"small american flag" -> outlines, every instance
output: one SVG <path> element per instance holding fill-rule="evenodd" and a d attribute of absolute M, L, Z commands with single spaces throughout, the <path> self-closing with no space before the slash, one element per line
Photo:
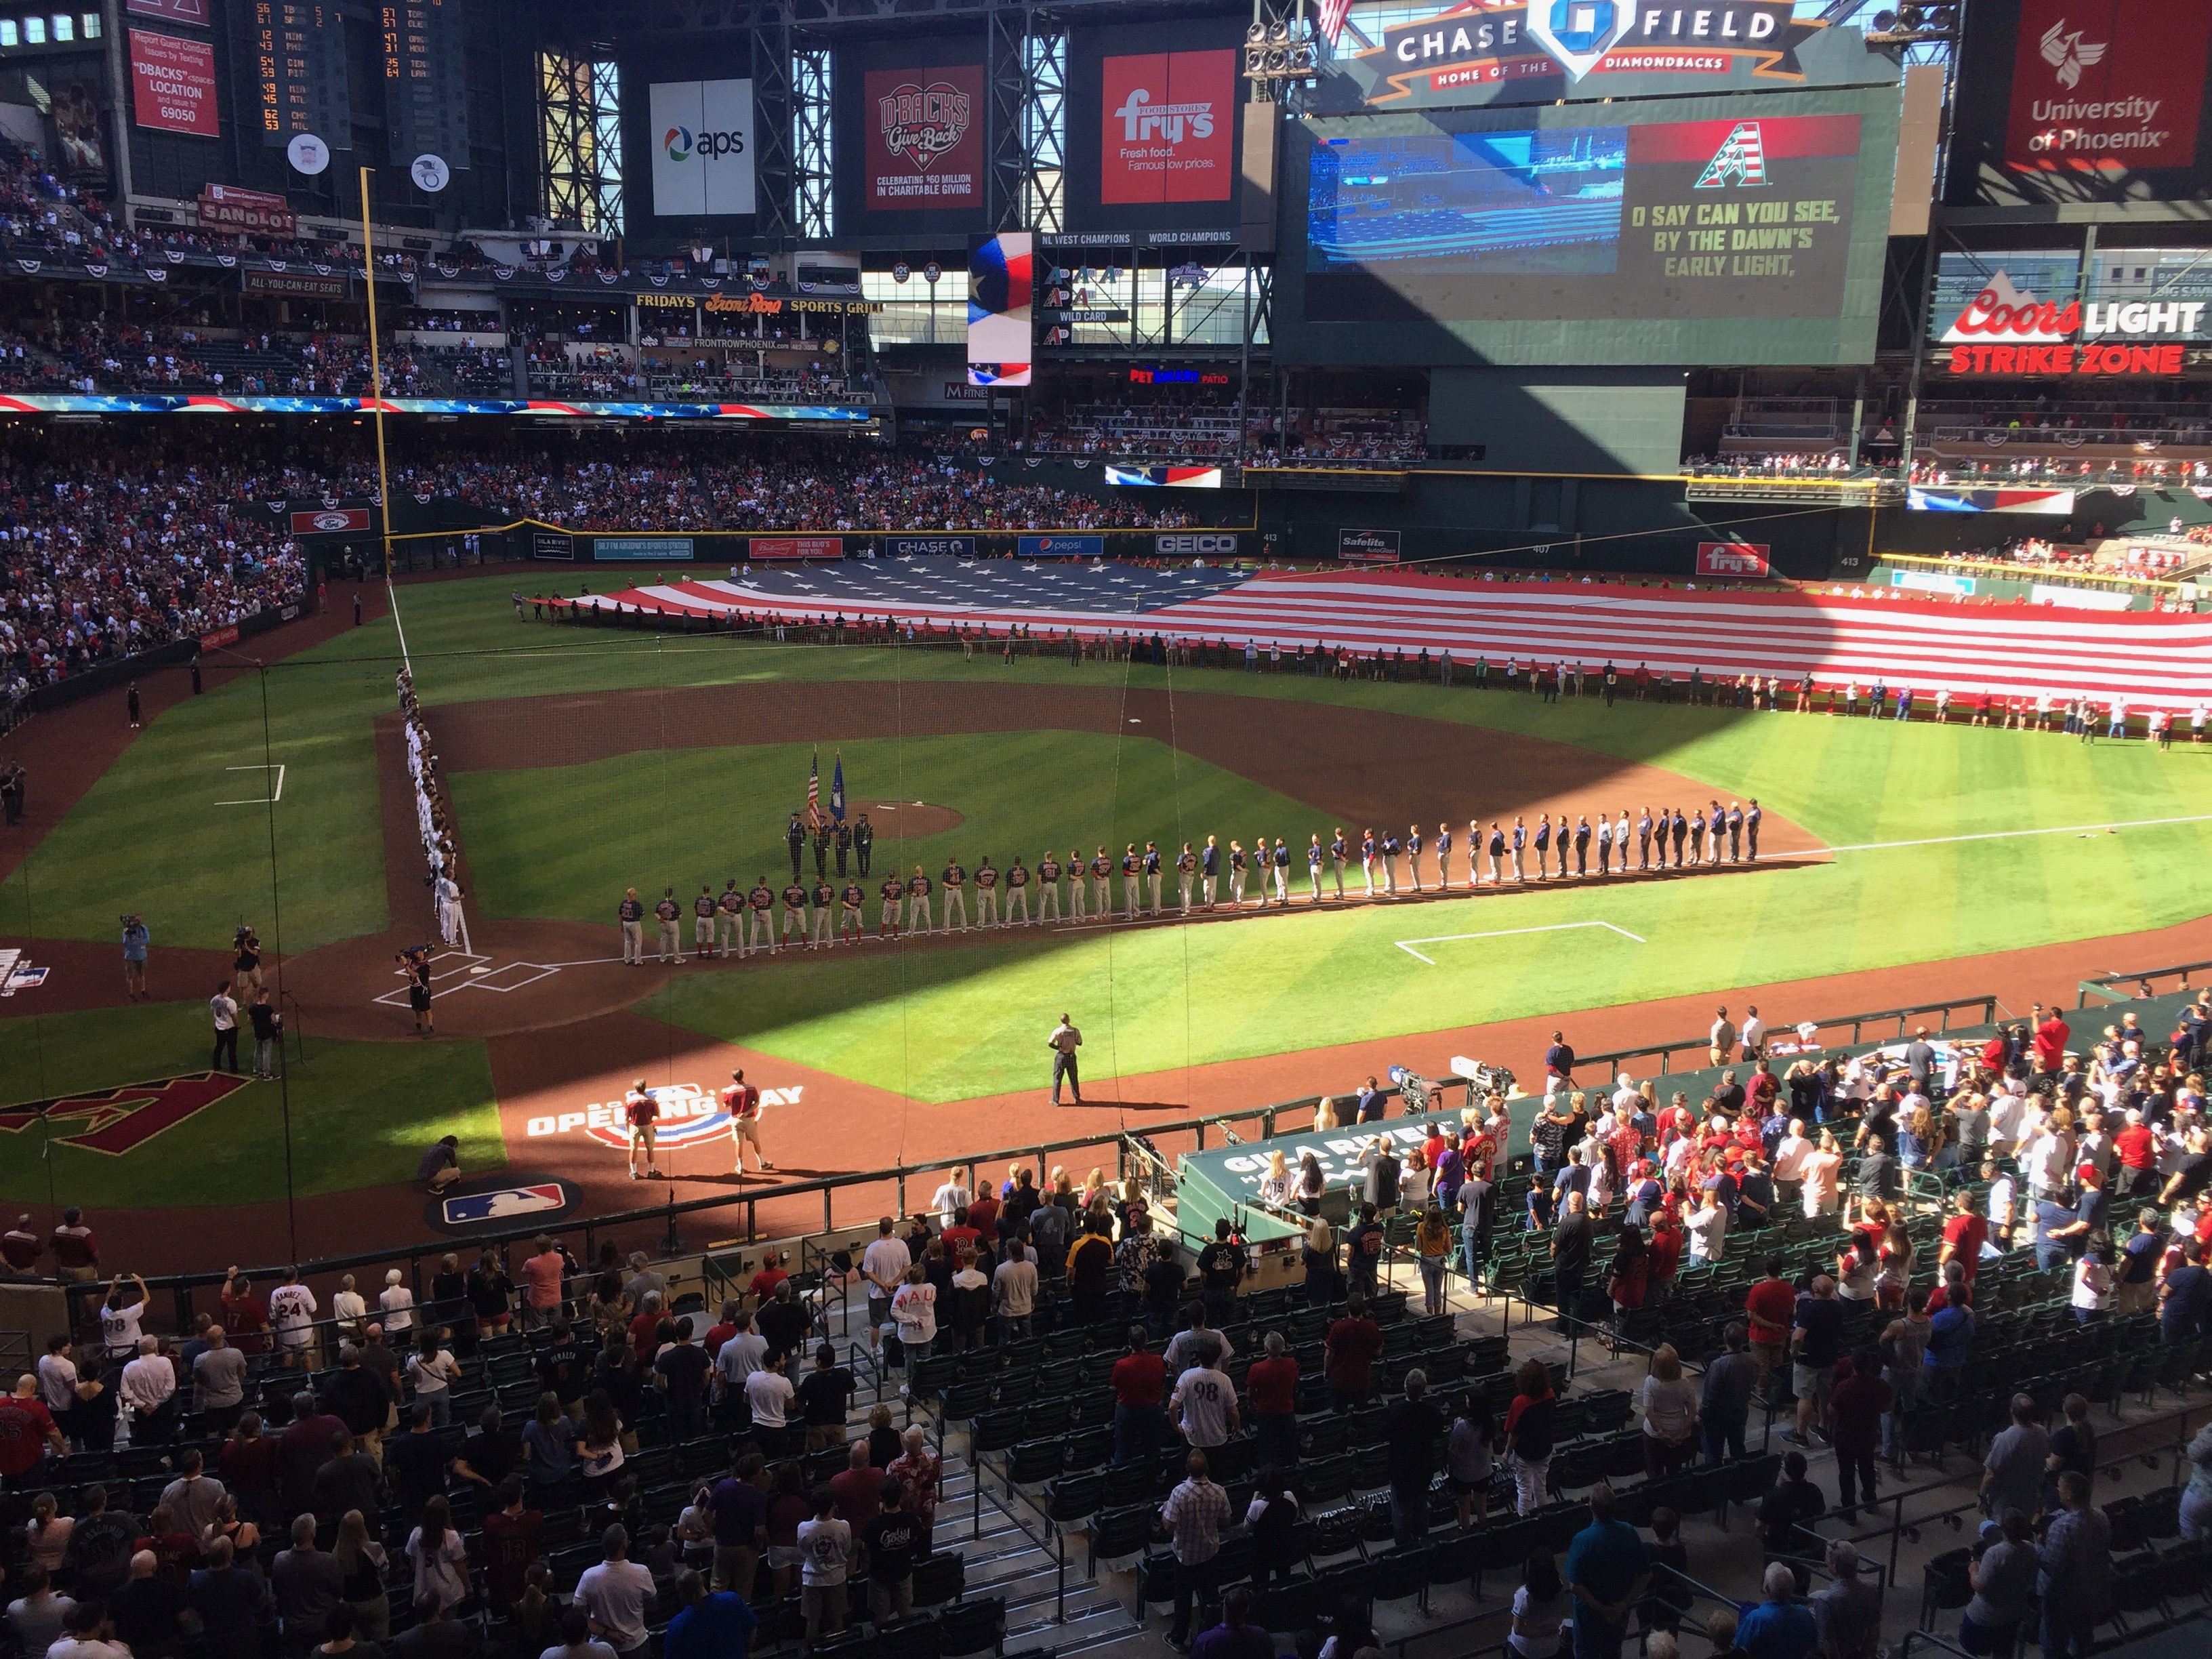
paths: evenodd
<path fill-rule="evenodd" d="M 822 822 L 820 802 L 820 784 L 818 769 L 818 750 L 811 760 L 809 781 L 807 793 L 807 820 L 811 827 L 819 827 Z"/>
<path fill-rule="evenodd" d="M 1318 25 L 1321 33 L 1332 47 L 1337 44 L 1347 21 L 1352 0 L 1319 0 Z"/>

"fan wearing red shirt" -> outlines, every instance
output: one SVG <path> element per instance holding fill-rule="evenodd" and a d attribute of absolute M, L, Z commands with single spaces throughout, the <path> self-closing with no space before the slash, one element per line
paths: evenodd
<path fill-rule="evenodd" d="M 978 1195 L 969 1206 L 967 1211 L 967 1224 L 983 1237 L 995 1237 L 995 1228 L 1000 1207 L 1000 1200 L 987 1192 Z"/>
<path fill-rule="evenodd" d="M 220 1296 L 222 1324 L 229 1345 L 249 1357 L 264 1352 L 264 1339 L 270 1328 L 270 1316 L 266 1301 L 252 1291 L 250 1279 L 233 1268 L 227 1277 Z"/>
<path fill-rule="evenodd" d="M 36 1395 L 37 1379 L 27 1372 L 17 1387 L 28 1383 L 31 1392 L 0 1396 L 0 1476 L 12 1480 L 36 1468 L 49 1453 L 57 1457 L 65 1455 L 66 1447 L 49 1410 Z"/>
<path fill-rule="evenodd" d="M 1955 1260 L 1960 1263 L 1966 1285 L 1971 1287 L 1978 1277 L 1983 1245 L 1987 1240 L 1989 1229 L 1986 1218 L 1974 1212 L 1972 1194 L 1963 1190 L 1954 1195 L 1957 1212 L 1945 1224 L 1938 1261 L 1940 1280 L 1942 1265 Z"/>
<path fill-rule="evenodd" d="M 1339 1408 L 1348 1408 L 1364 1401 L 1370 1387 L 1372 1361 L 1382 1353 L 1382 1340 L 1379 1328 L 1366 1316 L 1364 1297 L 1355 1296 L 1347 1298 L 1346 1316 L 1335 1322 L 1328 1330 L 1324 1347 L 1324 1375 L 1335 1389 Z"/>
<path fill-rule="evenodd" d="M 2141 1121 L 2141 1112 L 2131 1109 L 2126 1114 L 2126 1125 L 2114 1138 L 2114 1145 L 2122 1166 L 2130 1172 L 2120 1195 L 2127 1198 L 2147 1196 L 2156 1190 L 2156 1134 Z"/>
<path fill-rule="evenodd" d="M 2056 1073 L 2061 1068 L 2070 1030 L 2056 1007 L 2035 1025 L 2033 1043 L 2038 1066 L 2041 1069 Z M 2039 1016 L 2043 1014 L 2043 1005 L 2036 1004 L 2034 1012 Z"/>
<path fill-rule="evenodd" d="M 1128 1331 L 1129 1352 L 1111 1368 L 1110 1382 L 1115 1395 L 1114 1462 L 1116 1466 L 1129 1462 L 1154 1463 L 1164 1436 L 1165 1363 L 1161 1356 L 1151 1352 L 1148 1334 L 1142 1326 L 1132 1326 Z"/>
<path fill-rule="evenodd" d="M 785 1258 L 775 1251 L 770 1251 L 763 1255 L 761 1269 L 749 1281 L 749 1291 L 755 1299 L 756 1307 L 764 1305 L 775 1297 L 777 1285 L 790 1276 L 781 1265 Z"/>
<path fill-rule="evenodd" d="M 940 1234 L 946 1258 L 957 1263 L 963 1249 L 979 1247 L 982 1236 L 970 1222 L 971 1210 L 963 1208 L 955 1212 L 952 1224 L 945 1227 Z"/>
<path fill-rule="evenodd" d="M 1300 1370 L 1297 1361 L 1289 1356 L 1285 1339 L 1279 1332 L 1271 1332 L 1266 1340 L 1264 1357 L 1255 1361 L 1246 1373 L 1249 1402 L 1261 1463 L 1274 1463 L 1286 1469 L 1296 1464 L 1298 1453 L 1294 1402 Z"/>
<path fill-rule="evenodd" d="M 1672 1207 L 1663 1208 L 1653 1219 L 1652 1232 L 1648 1245 L 1650 1261 L 1647 1273 L 1646 1305 L 1657 1304 L 1671 1288 L 1677 1273 L 1684 1240 L 1678 1219 Z"/>
<path fill-rule="evenodd" d="M 1786 1260 L 1778 1255 L 1770 1256 L 1765 1262 L 1766 1278 L 1748 1291 L 1743 1305 L 1749 1318 L 1753 1352 L 1760 1368 L 1762 1380 L 1780 1360 L 1793 1324 L 1796 1295 L 1796 1288 L 1784 1275 Z"/>

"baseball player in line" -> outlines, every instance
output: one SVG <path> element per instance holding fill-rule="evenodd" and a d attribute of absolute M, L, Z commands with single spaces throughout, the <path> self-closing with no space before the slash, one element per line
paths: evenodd
<path fill-rule="evenodd" d="M 665 962 L 681 962 L 682 957 L 678 922 L 682 908 L 674 898 L 672 886 L 664 889 L 664 898 L 655 905 L 655 913 L 659 923 L 658 960 Z"/>
<path fill-rule="evenodd" d="M 918 863 L 906 884 L 908 897 L 907 926 L 908 931 L 915 931 L 926 935 L 933 930 L 931 895 L 933 884 Z"/>
<path fill-rule="evenodd" d="M 735 878 L 731 878 L 717 902 L 715 935 L 717 955 L 727 958 L 733 945 L 742 956 L 744 942 L 743 934 L 745 902 L 744 895 L 738 890 Z"/>
<path fill-rule="evenodd" d="M 807 897 L 805 888 L 796 877 L 782 889 L 781 895 L 783 912 L 780 938 L 783 945 L 788 947 L 795 932 L 802 945 L 808 944 L 805 911 Z"/>
<path fill-rule="evenodd" d="M 1061 866 L 1048 850 L 1041 860 L 1036 872 L 1038 885 L 1038 921 L 1041 925 L 1047 919 L 1060 920 L 1061 915 L 1059 884 Z"/>
<path fill-rule="evenodd" d="M 740 957 L 765 949 L 773 956 L 775 947 L 772 914 L 775 895 L 763 873 L 746 896 L 750 912 L 749 946 L 740 951 Z"/>
<path fill-rule="evenodd" d="M 968 920 L 965 894 L 967 871 L 956 860 L 949 860 L 940 873 L 943 890 L 942 915 L 944 927 L 947 932 L 968 930 Z"/>
<path fill-rule="evenodd" d="M 709 884 L 702 886 L 693 905 L 695 915 L 695 956 L 702 960 L 712 956 L 716 912 L 716 901 Z"/>
<path fill-rule="evenodd" d="M 987 853 L 980 861 L 975 874 L 976 891 L 976 926 L 980 927 L 1000 926 L 998 899 L 999 874 Z"/>
<path fill-rule="evenodd" d="M 1007 895 L 1006 905 L 1006 921 L 1009 926 L 1014 921 L 1017 909 L 1024 924 L 1027 925 L 1030 920 L 1028 894 L 1031 877 L 1018 854 L 1006 873 Z"/>
<path fill-rule="evenodd" d="M 811 923 L 809 948 L 830 948 L 834 942 L 832 907 L 835 896 L 834 889 L 825 877 L 818 876 L 809 894 L 811 906 Z"/>
<path fill-rule="evenodd" d="M 1194 884 L 1198 861 L 1190 843 L 1185 842 L 1176 860 L 1181 913 L 1187 915 L 1191 908 Z"/>
<path fill-rule="evenodd" d="M 1072 848 L 1066 868 L 1068 883 L 1069 920 L 1079 921 L 1086 918 L 1085 886 L 1086 866 L 1079 849 Z"/>
<path fill-rule="evenodd" d="M 626 896 L 618 906 L 618 919 L 621 927 L 623 943 L 622 962 L 626 965 L 642 965 L 642 921 L 644 908 L 635 889 L 632 887 L 626 890 Z"/>

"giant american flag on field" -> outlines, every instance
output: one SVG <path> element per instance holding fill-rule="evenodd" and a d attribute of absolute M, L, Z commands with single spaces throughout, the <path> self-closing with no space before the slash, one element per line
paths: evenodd
<path fill-rule="evenodd" d="M 1625 674 L 1775 675 L 1793 683 L 1809 672 L 1819 683 L 2014 696 L 2089 695 L 2179 713 L 2212 699 L 2212 617 L 1893 597 L 1891 590 L 1727 591 L 1595 580 L 1498 581 L 1386 571 L 1327 570 L 1243 574 L 1221 570 L 913 558 L 762 571 L 739 580 L 679 580 L 564 602 L 702 616 L 890 617 L 937 628 L 1027 626 L 1039 636 L 1123 632 L 1267 648 L 1323 646 L 1452 656 L 1463 671 L 1480 655 L 1492 664 L 1578 662 L 1591 673 L 1610 660 Z"/>

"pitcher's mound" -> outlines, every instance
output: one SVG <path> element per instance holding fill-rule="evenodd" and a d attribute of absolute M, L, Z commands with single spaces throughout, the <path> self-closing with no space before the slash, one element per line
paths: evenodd
<path fill-rule="evenodd" d="M 964 823 L 963 816 L 951 808 L 919 802 L 890 804 L 869 804 L 864 808 L 879 840 L 918 839 L 957 829 Z"/>

